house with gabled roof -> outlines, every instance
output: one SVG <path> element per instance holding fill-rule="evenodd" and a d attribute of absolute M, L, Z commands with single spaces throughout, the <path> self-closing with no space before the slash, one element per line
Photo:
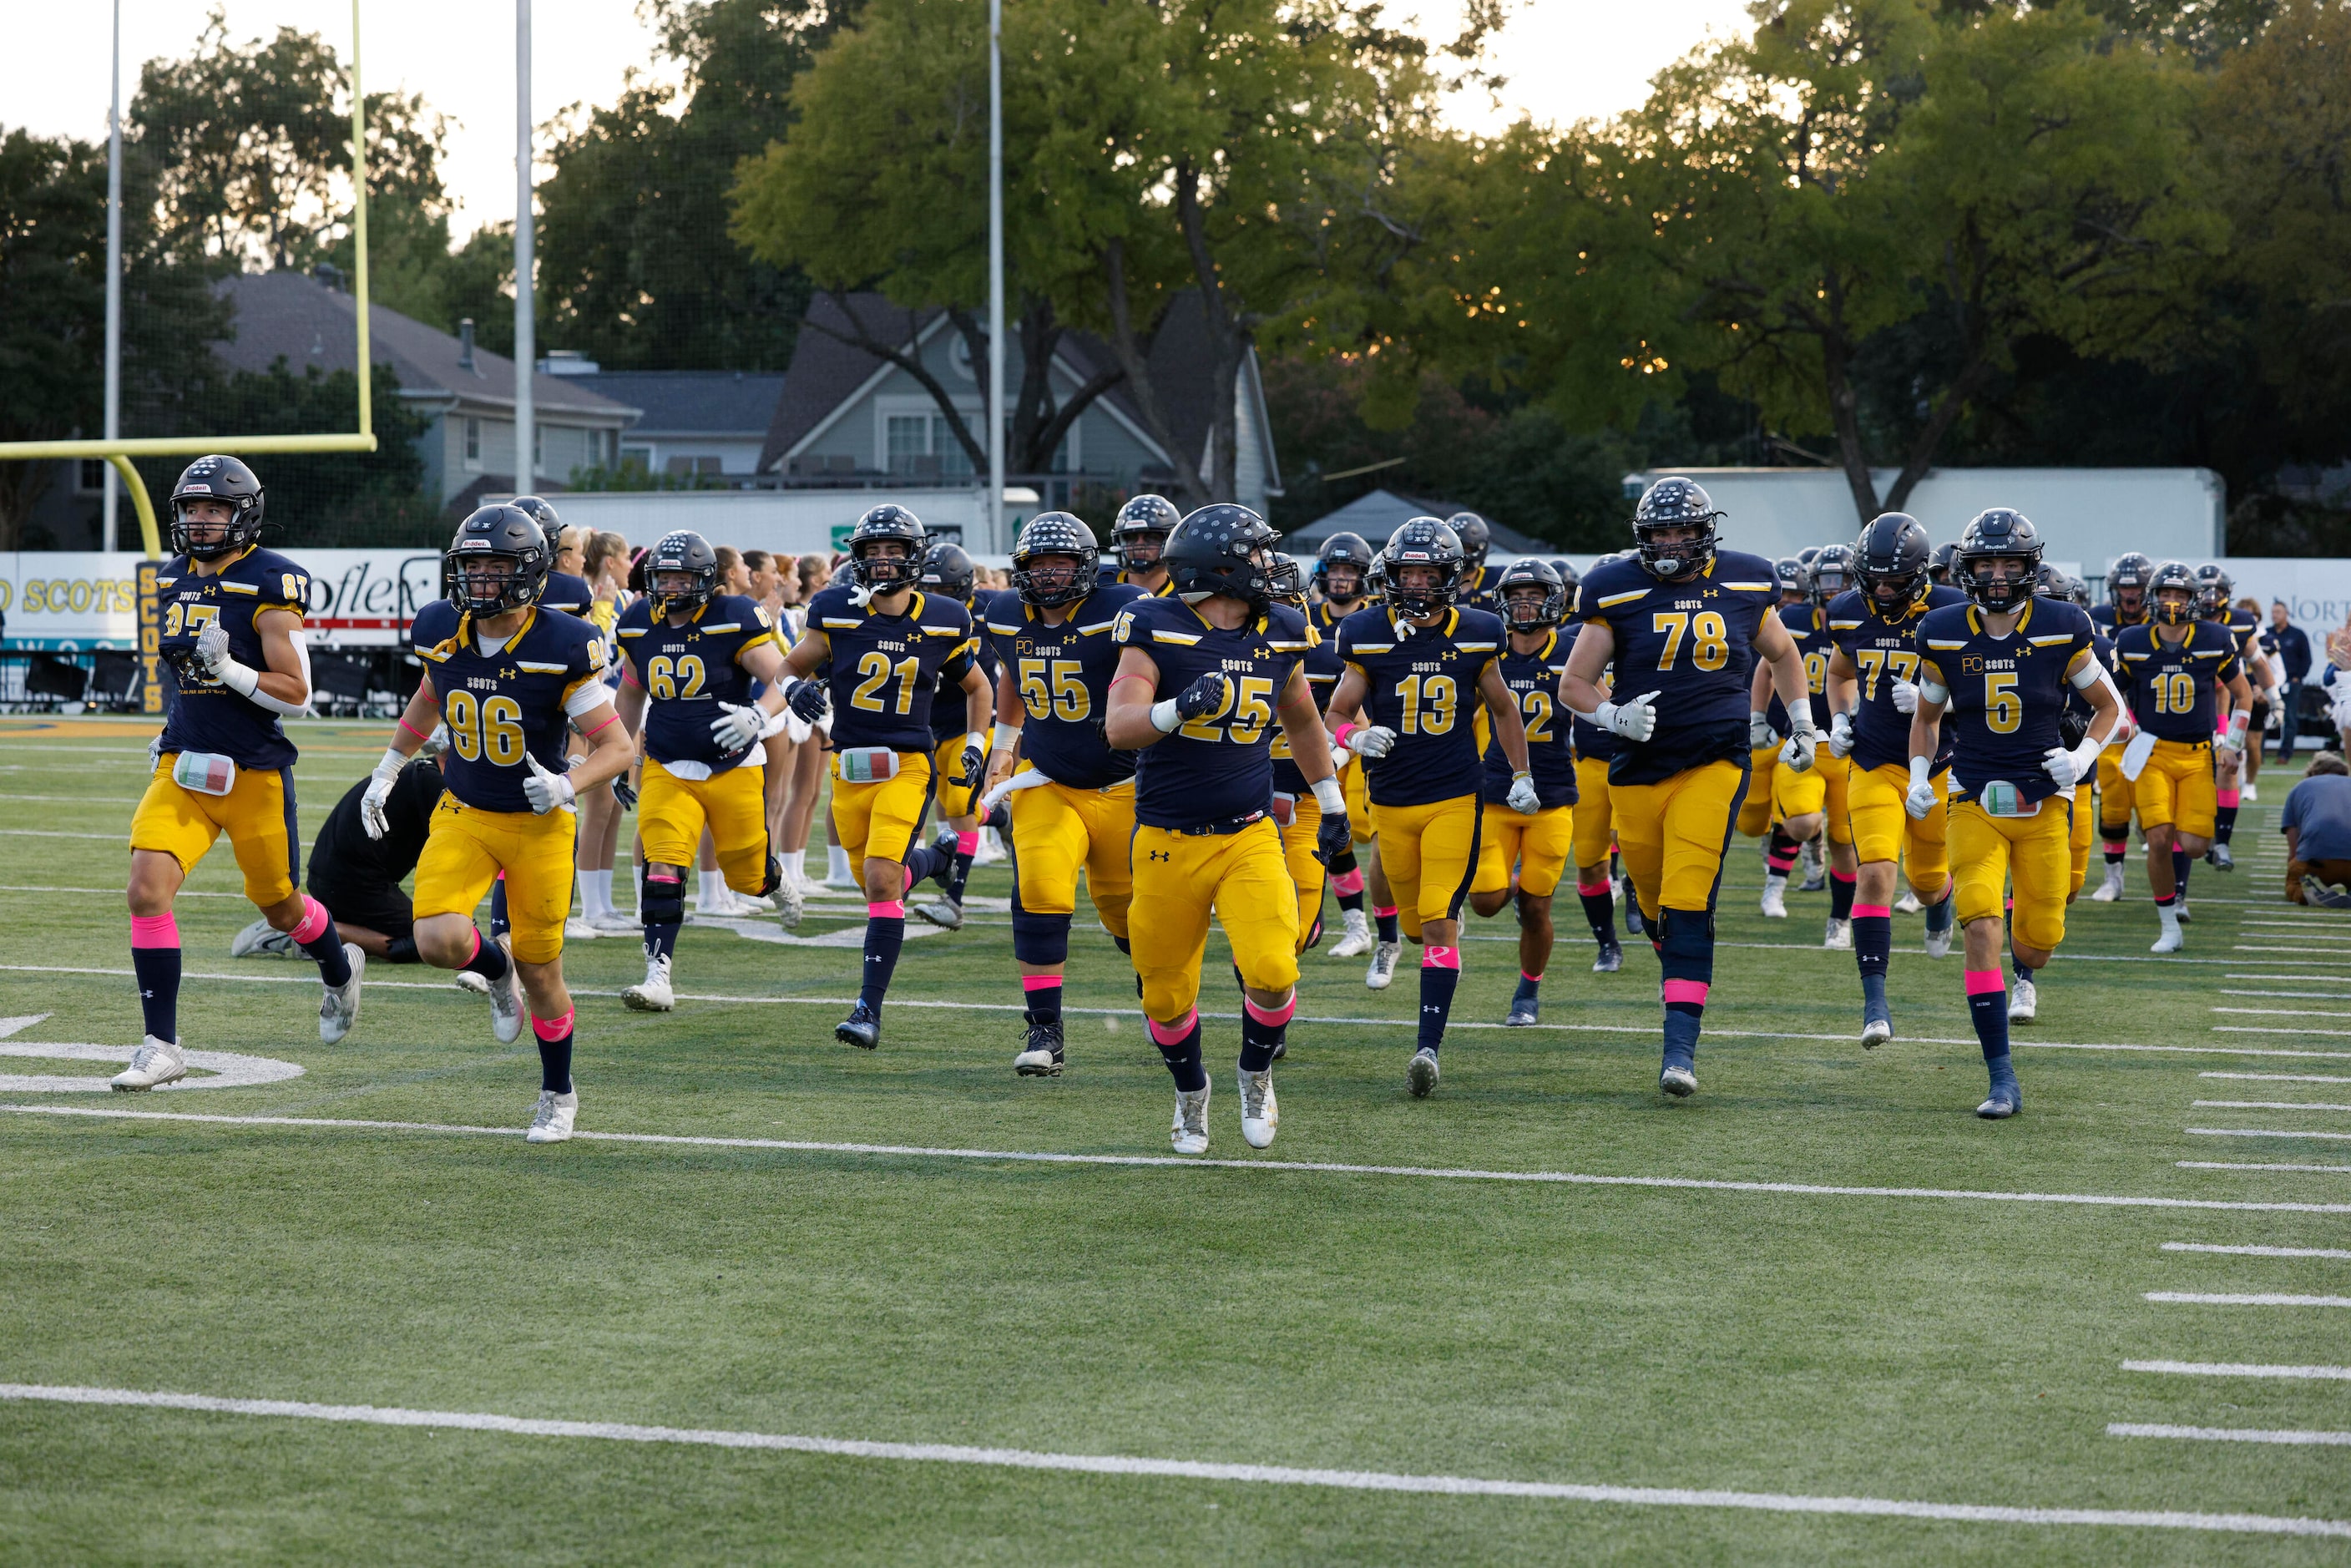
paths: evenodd
<path fill-rule="evenodd" d="M 975 366 L 965 340 L 941 308 L 906 309 L 876 294 L 852 294 L 841 300 L 823 294 L 813 299 L 758 459 L 760 472 L 790 486 L 888 481 L 925 486 L 971 484 L 972 465 L 932 392 L 905 369 L 847 340 L 859 328 L 878 341 L 899 345 L 942 387 L 975 434 L 984 425 L 985 365 Z M 1228 393 L 1209 385 L 1207 344 L 1194 305 L 1188 314 L 1181 305 L 1152 345 L 1153 378 L 1178 442 L 1204 464 L 1217 398 L 1229 394 L 1237 404 L 1237 499 L 1260 511 L 1282 488 L 1257 360 L 1249 355 Z M 1067 507 L 1083 488 L 1134 492 L 1173 487 L 1175 466 L 1124 387 L 1113 384 L 1076 418 L 1047 473 L 1007 476 L 1037 491 L 1041 507 Z M 1115 365 L 1108 347 L 1087 334 L 1067 330 L 1060 339 L 1050 372 L 1057 401 L 1065 401 Z M 1017 395 L 1018 342 L 1008 344 L 1008 397 Z"/>

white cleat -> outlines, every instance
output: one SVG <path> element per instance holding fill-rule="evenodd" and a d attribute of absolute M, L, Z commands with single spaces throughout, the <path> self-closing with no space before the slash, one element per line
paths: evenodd
<path fill-rule="evenodd" d="M 277 931 L 265 919 L 258 919 L 243 928 L 232 940 L 230 955 L 234 959 L 253 956 L 291 957 L 297 950 L 290 933 Z"/>
<path fill-rule="evenodd" d="M 1238 1075 L 1242 1104 L 1242 1136 L 1250 1147 L 1259 1149 L 1268 1147 L 1274 1142 L 1279 1121 L 1278 1103 L 1269 1071 L 1255 1072 L 1241 1070 Z"/>
<path fill-rule="evenodd" d="M 1373 990 L 1384 990 L 1391 986 L 1401 950 L 1401 942 L 1382 942 L 1375 943 L 1375 951 L 1366 973 L 1365 985 Z"/>
<path fill-rule="evenodd" d="M 563 936 L 566 940 L 593 940 L 604 934 L 594 923 L 583 915 L 573 915 L 568 917 L 565 923 Z"/>
<path fill-rule="evenodd" d="M 1894 912 L 1906 915 L 1922 913 L 1924 905 L 1913 891 L 1906 889 L 1900 898 L 1893 907 Z"/>
<path fill-rule="evenodd" d="M 2241 785 L 2240 792 L 2241 803 L 2256 803 L 2259 799 L 2256 784 L 2250 780 Z"/>
<path fill-rule="evenodd" d="M 2168 954 L 2180 951 L 2184 946 L 2184 933 L 2174 909 L 2158 906 L 2158 912 L 2160 926 L 2160 935 L 2149 951 L 2156 954 Z"/>
<path fill-rule="evenodd" d="M 144 1037 L 127 1068 L 110 1080 L 111 1088 L 118 1092 L 145 1092 L 176 1081 L 185 1076 L 186 1066 L 182 1048 L 176 1041 L 164 1041 L 151 1035 Z"/>
<path fill-rule="evenodd" d="M 1177 1091 L 1176 1110 L 1171 1130 L 1171 1145 L 1176 1153 L 1186 1155 L 1204 1154 L 1208 1146 L 1207 1114 L 1210 1089 L 1205 1085 L 1202 1090 L 1196 1092 Z"/>
<path fill-rule="evenodd" d="M 499 979 L 486 982 L 495 1037 L 500 1044 L 513 1043 L 522 1032 L 525 1005 L 519 983 L 518 967 L 509 954 L 507 972 Z"/>
<path fill-rule="evenodd" d="M 2105 868 L 2104 878 L 2099 887 L 2090 894 L 2092 902 L 2111 903 L 2120 900 L 2124 890 L 2124 867 L 2118 863 L 2111 863 Z"/>
<path fill-rule="evenodd" d="M 559 1094 L 543 1089 L 526 1135 L 528 1143 L 543 1144 L 567 1141 L 572 1137 L 579 1102 L 576 1090 Z"/>
<path fill-rule="evenodd" d="M 1853 944 L 1851 920 L 1831 917 L 1826 921 L 1823 945 L 1823 949 L 1844 951 L 1851 950 Z"/>
<path fill-rule="evenodd" d="M 1785 878 L 1775 875 L 1768 877 L 1761 898 L 1761 912 L 1765 918 L 1787 918 L 1785 901 Z"/>
<path fill-rule="evenodd" d="M 1861 1044 L 1865 1050 L 1872 1050 L 1889 1041 L 1894 1037 L 1890 1019 L 1870 1019 L 1865 1022 L 1861 1034 Z"/>
<path fill-rule="evenodd" d="M 1927 930 L 1923 936 L 1923 946 L 1926 956 L 1938 959 L 1947 957 L 1951 950 L 1956 922 L 1938 930 Z"/>
<path fill-rule="evenodd" d="M 772 896 L 783 928 L 788 930 L 796 929 L 801 923 L 805 914 L 805 899 L 799 886 L 789 878 L 781 880 Z"/>
<path fill-rule="evenodd" d="M 1344 919 L 1344 935 L 1330 950 L 1328 956 L 1336 959 L 1349 959 L 1362 956 L 1371 952 L 1375 945 L 1375 937 L 1367 915 L 1361 910 L 1343 911 Z"/>
<path fill-rule="evenodd" d="M 343 986 L 325 988 L 318 1019 L 321 1042 L 336 1045 L 345 1039 L 358 1019 L 367 955 L 354 944 L 345 943 L 342 949 L 350 969 L 350 978 Z"/>
<path fill-rule="evenodd" d="M 634 1011 L 666 1012 L 674 1009 L 674 1002 L 671 976 L 671 958 L 664 956 L 648 955 L 645 978 L 642 982 L 625 988 L 621 995 L 625 1006 Z"/>
<path fill-rule="evenodd" d="M 2037 990 L 2032 981 L 2019 976 L 2011 989 L 2008 1009 L 2009 1021 L 2012 1024 L 2026 1024 L 2034 1021 L 2037 1009 Z"/>
<path fill-rule="evenodd" d="M 2183 925 L 2192 923 L 2193 919 L 2186 894 L 2183 893 L 2179 895 L 2173 909 L 2179 921 Z"/>
<path fill-rule="evenodd" d="M 1686 1098 L 1695 1093 L 1698 1085 L 1693 1070 L 1668 1065 L 1661 1070 L 1659 1086 L 1661 1092 L 1677 1098 Z"/>
<path fill-rule="evenodd" d="M 1437 1051 L 1426 1047 L 1420 1047 L 1407 1065 L 1407 1089 L 1414 1098 L 1426 1098 L 1437 1085 L 1442 1074 Z"/>
<path fill-rule="evenodd" d="M 636 916 L 613 911 L 598 913 L 586 918 L 600 935 L 615 936 L 635 936 L 641 933 L 641 923 Z"/>

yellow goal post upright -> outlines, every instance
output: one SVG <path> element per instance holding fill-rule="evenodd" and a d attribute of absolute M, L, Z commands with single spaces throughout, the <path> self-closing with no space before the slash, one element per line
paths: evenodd
<path fill-rule="evenodd" d="M 162 712 L 156 575 L 162 557 L 162 542 L 151 497 L 131 459 L 144 456 L 195 456 L 215 452 L 233 454 L 372 453 L 379 447 L 372 427 L 364 100 L 360 65 L 360 0 L 352 0 L 350 84 L 355 306 L 358 389 L 358 429 L 355 433 L 0 442 L 0 461 L 106 460 L 115 468 L 134 506 L 146 559 L 138 570 L 139 621 L 145 712 Z"/>

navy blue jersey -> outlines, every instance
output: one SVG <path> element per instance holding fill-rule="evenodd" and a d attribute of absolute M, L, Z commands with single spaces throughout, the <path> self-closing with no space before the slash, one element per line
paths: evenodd
<path fill-rule="evenodd" d="M 1949 698 L 1942 724 L 1953 734 L 1949 797 L 1954 800 L 1980 794 L 1987 783 L 2006 780 L 2029 802 L 2056 794 L 2058 787 L 2043 766 L 2047 752 L 2061 746 L 2059 725 L 2070 687 L 2068 677 L 2091 653 L 2092 624 L 2085 612 L 2067 601 L 2035 597 L 2008 636 L 1994 637 L 1984 629 L 1982 613 L 1973 603 L 1933 609 L 1919 622 L 1917 645 L 1924 677 L 1946 686 Z"/>
<path fill-rule="evenodd" d="M 567 721 L 609 702 L 603 639 L 592 624 L 564 613 L 533 607 L 518 632 L 493 651 L 485 650 L 474 619 L 444 599 L 422 607 L 413 623 L 413 640 L 452 737 L 444 779 L 448 791 L 465 805 L 485 811 L 526 812 L 531 809 L 522 786 L 530 776 L 526 752 L 551 772 L 565 772 Z"/>
<path fill-rule="evenodd" d="M 2147 606 L 2144 602 L 2136 618 L 2124 618 L 2117 605 L 2111 601 L 2093 607 L 2089 612 L 2093 622 L 2110 638 L 2118 640 L 2120 631 L 2133 625 L 2149 624 L 2151 619 Z"/>
<path fill-rule="evenodd" d="M 1578 797 L 1570 714 L 1558 698 L 1559 683 L 1572 642 L 1561 630 L 1552 631 L 1534 653 L 1518 653 L 1506 639 L 1499 657 L 1499 672 L 1519 705 L 1525 729 L 1530 765 L 1543 810 L 1574 804 Z M 1484 755 L 1483 796 L 1489 804 L 1505 805 L 1514 774 L 1497 737 L 1489 741 Z"/>
<path fill-rule="evenodd" d="M 162 743 L 167 752 L 206 752 L 230 756 L 242 768 L 276 769 L 293 765 L 298 754 L 276 713 L 204 674 L 192 660 L 198 638 L 214 620 L 227 630 L 231 656 L 257 672 L 268 669 L 256 619 L 264 611 L 284 610 L 301 617 L 308 610 L 309 578 L 302 567 L 276 552 L 251 546 L 214 575 L 199 575 L 184 555 L 170 561 L 156 580 L 161 619 L 159 651 L 174 683 Z"/>
<path fill-rule="evenodd" d="M 1617 737 L 1580 716 L 1571 716 L 1571 730 L 1575 755 L 1580 758 L 1609 760 L 1615 755 Z M 1557 627 L 1559 663 L 1563 666 L 1582 629 L 1582 623 L 1572 619 Z M 1613 683 L 1613 664 L 1602 677 L 1603 683 Z"/>
<path fill-rule="evenodd" d="M 1328 601 L 1310 605 L 1305 612 L 1311 644 L 1305 654 L 1304 674 L 1318 712 L 1326 712 L 1344 668 L 1337 646 L 1337 626 L 1343 618 L 1333 614 Z M 1271 743 L 1276 790 L 1300 797 L 1311 791 L 1294 758 L 1287 734 L 1278 730 Z"/>
<path fill-rule="evenodd" d="M 1611 782 L 1635 785 L 1656 783 L 1719 759 L 1746 760 L 1754 637 L 1780 598 L 1771 563 L 1743 552 L 1719 551 L 1700 574 L 1684 582 L 1667 584 L 1636 561 L 1602 561 L 1582 580 L 1574 613 L 1577 621 L 1607 624 L 1614 640 L 1613 695 L 1620 703 L 1656 691 L 1656 728 L 1647 743 L 1621 740 L 1611 764 Z"/>
<path fill-rule="evenodd" d="M 720 715 L 718 704 L 748 706 L 756 698 L 757 683 L 741 661 L 751 649 L 763 645 L 779 648 L 768 611 L 747 597 L 719 594 L 694 611 L 681 626 L 665 615 L 655 621 L 651 597 L 640 598 L 620 615 L 615 631 L 621 652 L 636 681 L 649 695 L 643 727 L 647 754 L 664 765 L 684 760 L 720 770 L 765 756 L 757 744 L 729 755 L 721 749 L 709 727 Z"/>
<path fill-rule="evenodd" d="M 1899 682 L 1917 683 L 1919 664 L 1917 631 L 1921 619 L 1932 611 L 1970 602 L 1962 591 L 1942 585 L 1929 585 L 1922 598 L 1910 602 L 1890 618 L 1859 590 L 1848 590 L 1834 598 L 1826 609 L 1830 637 L 1855 669 L 1858 700 L 1853 723 L 1855 745 L 1850 758 L 1854 767 L 1867 769 L 1886 766 L 1907 768 L 1911 717 L 1896 707 L 1892 687 Z M 1941 730 L 1931 770 L 1940 773 L 1949 763 L 1952 728 L 1947 725 Z"/>
<path fill-rule="evenodd" d="M 1145 651 L 1158 669 L 1154 701 L 1176 697 L 1202 674 L 1217 670 L 1228 675 L 1227 705 L 1184 725 L 1138 754 L 1136 818 L 1144 825 L 1181 830 L 1247 819 L 1269 809 L 1274 790 L 1271 748 L 1280 695 L 1305 656 L 1310 637 L 1301 612 L 1276 603 L 1254 620 L 1232 631 L 1215 627 L 1179 597 L 1143 597 L 1121 608 L 1113 625 L 1113 642 Z"/>
<path fill-rule="evenodd" d="M 2114 678 L 2118 691 L 2122 685 L 2116 644 L 2094 622 L 2091 642 L 2092 654 L 2098 664 Z M 2069 685 L 2067 697 L 2068 712 L 2079 716 L 2085 721 L 2095 716 L 2095 706 L 2082 691 Z"/>
<path fill-rule="evenodd" d="M 824 588 L 810 603 L 808 628 L 827 637 L 830 652 L 821 676 L 828 684 L 833 716 L 831 742 L 834 748 L 883 747 L 904 753 L 931 753 L 934 697 L 944 689 L 951 707 L 961 701 L 960 682 L 975 653 L 972 621 L 961 603 L 912 591 L 904 612 L 894 616 L 856 604 L 847 584 Z"/>
<path fill-rule="evenodd" d="M 1827 673 L 1834 646 L 1825 607 L 1808 603 L 1782 607 L 1776 612 L 1802 657 L 1811 700 L 1812 717 L 1816 729 L 1825 733 L 1829 724 Z M 1768 701 L 1767 715 L 1774 729 L 1785 736 L 1790 730 L 1786 708 L 1774 688 Z"/>
<path fill-rule="evenodd" d="M 2115 645 L 2122 667 L 2117 680 L 2138 727 L 2162 739 L 2191 743 L 2211 741 L 2215 731 L 2217 685 L 2243 673 L 2231 630 L 2210 620 L 2191 622 L 2179 643 L 2166 643 L 2151 624 L 2129 627 Z"/>
<path fill-rule="evenodd" d="M 977 590 L 966 609 L 971 619 L 974 632 L 973 656 L 987 683 L 992 700 L 1000 663 L 991 637 L 985 631 L 997 595 L 994 591 Z M 933 705 L 930 724 L 934 747 L 960 737 L 967 732 L 967 713 L 959 690 L 943 686 Z M 1008 592 L 1003 597 L 1018 604 L 1017 595 Z M 960 680 L 959 671 L 950 679 Z"/>
<path fill-rule="evenodd" d="M 1455 602 L 1462 607 L 1480 610 L 1499 615 L 1501 609 L 1497 585 L 1505 568 L 1489 563 L 1464 575 L 1455 592 Z"/>
<path fill-rule="evenodd" d="M 538 601 L 541 608 L 559 611 L 584 619 L 588 617 L 594 596 L 587 581 L 578 575 L 552 570 L 547 577 Z"/>
<path fill-rule="evenodd" d="M 1478 791 L 1482 777 L 1475 716 L 1481 702 L 1479 679 L 1501 651 L 1505 632 L 1499 617 L 1480 610 L 1455 607 L 1428 627 L 1391 620 L 1385 609 L 1365 609 L 1345 618 L 1339 626 L 1339 654 L 1368 685 L 1362 709 L 1365 722 L 1395 731 L 1396 742 L 1387 757 L 1368 760 L 1367 790 L 1373 805 L 1408 806 L 1444 800 Z"/>
<path fill-rule="evenodd" d="M 1074 788 L 1101 789 L 1134 775 L 1137 754 L 1111 748 L 1103 736 L 1109 689 L 1120 656 L 1111 634 L 1119 610 L 1145 596 L 1129 585 L 1111 583 L 1097 586 L 1085 599 L 1069 607 L 1060 626 L 1046 625 L 1040 612 L 1009 591 L 996 597 L 988 609 L 986 628 L 988 656 L 1011 671 L 1026 713 L 1021 729 L 1020 754 L 1050 779 Z"/>

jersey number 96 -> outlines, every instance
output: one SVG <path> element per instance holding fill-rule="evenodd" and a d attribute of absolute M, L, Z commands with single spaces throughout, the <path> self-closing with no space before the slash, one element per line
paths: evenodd
<path fill-rule="evenodd" d="M 461 689 L 451 692 L 444 705 L 444 717 L 450 730 L 452 746 L 461 758 L 470 762 L 486 758 L 496 766 L 515 766 L 522 761 L 528 743 L 520 724 L 520 705 L 509 695 L 493 695 L 478 702 L 472 693 Z"/>

